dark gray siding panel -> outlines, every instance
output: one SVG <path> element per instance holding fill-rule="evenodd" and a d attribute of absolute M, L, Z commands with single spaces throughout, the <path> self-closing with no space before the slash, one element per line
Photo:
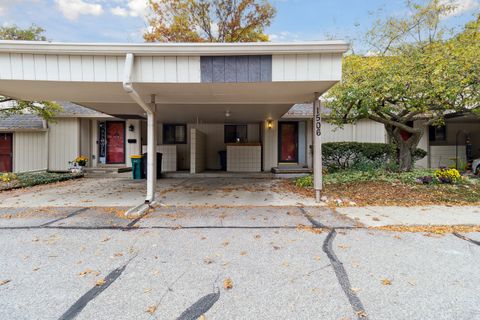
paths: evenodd
<path fill-rule="evenodd" d="M 213 57 L 201 57 L 201 82 L 213 82 Z"/>
<path fill-rule="evenodd" d="M 225 82 L 229 83 L 233 83 L 237 82 L 236 60 L 236 56 L 229 56 L 225 57 Z"/>
<path fill-rule="evenodd" d="M 213 82 L 216 83 L 221 83 L 225 82 L 225 57 L 213 57 Z"/>
<path fill-rule="evenodd" d="M 267 56 L 218 56 L 213 57 L 201 57 L 201 82 L 227 83 L 244 82 L 272 82 L 272 56 Z"/>
<path fill-rule="evenodd" d="M 247 82 L 249 81 L 248 72 L 248 67 L 249 57 L 247 56 L 240 56 L 236 57 L 236 70 L 237 82 Z"/>
<path fill-rule="evenodd" d="M 261 56 L 260 59 L 260 67 L 261 77 L 260 81 L 263 82 L 271 82 L 272 80 L 272 56 Z"/>

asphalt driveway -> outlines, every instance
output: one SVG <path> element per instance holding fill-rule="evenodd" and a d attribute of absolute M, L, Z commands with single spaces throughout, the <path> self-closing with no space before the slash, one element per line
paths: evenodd
<path fill-rule="evenodd" d="M 0 319 L 195 319 L 202 316 L 208 319 L 480 319 L 480 296 L 478 292 L 480 256 L 480 233 L 438 235 L 376 231 L 359 226 L 356 222 L 325 208 L 302 207 L 249 207 L 157 208 L 141 219 L 125 219 L 122 213 L 125 208 L 58 207 L 38 210 L 34 208 L 0 209 Z"/>

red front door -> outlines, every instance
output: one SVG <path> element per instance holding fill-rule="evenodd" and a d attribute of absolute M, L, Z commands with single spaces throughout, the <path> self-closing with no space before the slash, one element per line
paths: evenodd
<path fill-rule="evenodd" d="M 279 162 L 298 162 L 298 122 L 279 122 Z"/>
<path fill-rule="evenodd" d="M 125 163 L 125 122 L 110 121 L 106 123 L 106 154 L 106 160 L 107 164 L 121 164 Z"/>
<path fill-rule="evenodd" d="M 0 133 L 0 172 L 11 172 L 13 168 L 13 163 L 12 159 L 13 153 L 13 134 L 11 133 Z"/>

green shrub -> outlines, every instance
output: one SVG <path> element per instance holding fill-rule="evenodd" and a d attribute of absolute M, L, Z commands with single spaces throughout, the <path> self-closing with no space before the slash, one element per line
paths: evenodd
<path fill-rule="evenodd" d="M 295 184 L 297 187 L 308 188 L 313 187 L 313 177 L 312 175 L 309 175 L 301 177 L 295 179 Z"/>
<path fill-rule="evenodd" d="M 323 166 L 330 172 L 341 170 L 353 169 L 362 171 L 375 170 L 382 168 L 391 171 L 396 171 L 397 166 L 397 150 L 396 145 L 392 144 L 380 143 L 341 142 L 332 142 L 330 143 L 323 143 L 322 148 Z M 421 149 L 416 149 L 413 155 L 413 160 L 416 161 L 421 159 L 426 156 L 427 152 Z"/>

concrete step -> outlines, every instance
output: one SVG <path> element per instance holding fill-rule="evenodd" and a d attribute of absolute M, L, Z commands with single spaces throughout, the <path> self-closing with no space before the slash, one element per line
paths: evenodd
<path fill-rule="evenodd" d="M 272 168 L 272 172 L 275 174 L 308 174 L 312 173 L 312 169 L 308 168 L 298 167 L 275 167 L 277 168 Z"/>

